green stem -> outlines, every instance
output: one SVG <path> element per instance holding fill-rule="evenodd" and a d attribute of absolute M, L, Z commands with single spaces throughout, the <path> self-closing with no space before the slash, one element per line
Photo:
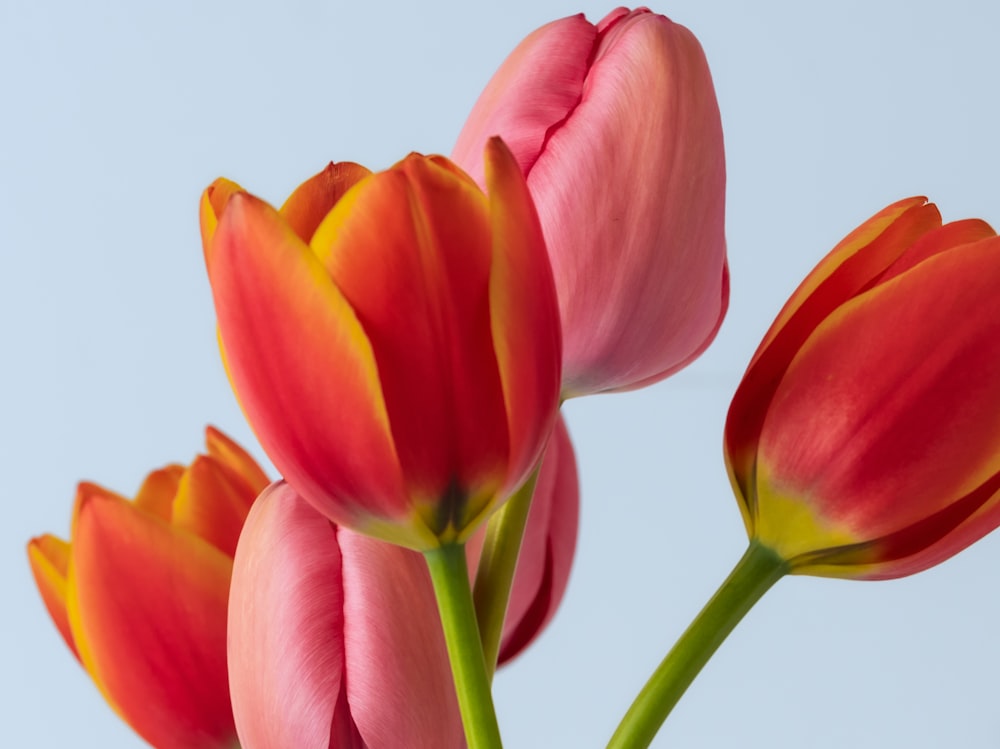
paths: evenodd
<path fill-rule="evenodd" d="M 437 600 L 451 665 L 467 743 L 470 749 L 501 749 L 502 744 L 491 693 L 490 681 L 485 664 L 470 588 L 464 545 L 448 544 L 424 552 Z"/>
<path fill-rule="evenodd" d="M 473 595 L 487 670 L 491 679 L 496 667 L 503 628 L 522 540 L 540 467 L 540 463 L 527 480 L 490 519 L 478 566 Z"/>
<path fill-rule="evenodd" d="M 631 706 L 608 744 L 608 749 L 637 749 L 648 747 L 662 724 L 688 687 L 723 641 L 770 587 L 789 571 L 788 564 L 771 549 L 752 539 L 749 547 L 727 578 L 656 669 Z"/>

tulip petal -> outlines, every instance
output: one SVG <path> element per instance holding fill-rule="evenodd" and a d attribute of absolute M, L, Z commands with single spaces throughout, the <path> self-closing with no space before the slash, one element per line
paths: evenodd
<path fill-rule="evenodd" d="M 219 218 L 223 213 L 231 197 L 235 194 L 244 192 L 241 186 L 236 183 L 224 178 L 218 178 L 202 194 L 199 209 L 200 229 L 206 266 L 209 262 L 209 255 Z"/>
<path fill-rule="evenodd" d="M 525 182 L 510 152 L 499 138 L 489 140 L 486 151 L 486 170 L 494 241 L 490 288 L 493 339 L 503 385 L 510 442 L 510 465 L 506 486 L 507 492 L 516 489 L 537 464 L 556 416 L 561 380 L 561 334 L 554 284 L 539 222 Z"/>
<path fill-rule="evenodd" d="M 496 360 L 490 336 L 488 288 L 490 268 L 489 221 L 485 197 L 468 178 L 425 158 L 412 156 L 387 172 L 378 173 L 358 185 L 339 202 L 314 235 L 313 249 L 354 310 L 372 345 L 396 449 L 415 506 L 436 536 L 462 531 L 485 507 L 502 482 L 508 447 Z M 501 429 L 483 429 L 482 424 L 501 425 Z M 455 501 L 440 501 L 453 494 Z"/>
<path fill-rule="evenodd" d="M 371 173 L 367 168 L 352 162 L 331 163 L 325 169 L 299 186 L 289 197 L 279 210 L 280 214 L 302 241 L 308 244 L 320 224 L 333 207 L 352 186 Z"/>
<path fill-rule="evenodd" d="M 328 516 L 358 527 L 370 512 L 381 517 L 403 516 L 409 513 L 371 346 L 351 307 L 313 255 L 271 207 L 244 192 L 231 198 L 214 237 L 209 269 L 222 343 L 234 388 L 268 456 L 283 475 L 304 497 Z M 412 538 L 400 538 L 400 542 L 420 543 Z"/>
<path fill-rule="evenodd" d="M 526 527 L 512 588 L 498 659 L 499 664 L 505 663 L 521 652 L 547 624 L 555 614 L 567 587 L 578 534 L 579 500 L 578 474 L 574 452 L 564 420 L 559 418 L 545 453 Z"/>
<path fill-rule="evenodd" d="M 727 465 L 737 493 L 744 500 L 740 504 L 748 528 L 752 533 L 755 514 L 753 489 L 757 441 L 774 392 L 790 361 L 818 325 L 845 300 L 859 293 L 890 266 L 908 248 L 925 234 L 941 225 L 940 212 L 922 196 L 897 202 L 875 215 L 850 234 L 829 253 L 807 277 L 784 306 L 755 353 L 731 404 L 725 431 Z"/>
<path fill-rule="evenodd" d="M 226 435 L 216 428 L 210 426 L 206 428 L 206 443 L 208 455 L 215 459 L 240 476 L 245 483 L 249 493 L 255 496 L 259 494 L 271 483 L 266 474 L 248 452 Z"/>
<path fill-rule="evenodd" d="M 133 502 L 136 508 L 155 516 L 166 522 L 171 522 L 173 514 L 173 504 L 181 479 L 185 472 L 185 467 L 177 464 L 171 464 L 161 469 L 153 471 L 145 478 Z"/>
<path fill-rule="evenodd" d="M 464 734 L 441 623 L 426 564 L 418 553 L 341 529 L 337 533 L 343 559 L 344 613 L 348 702 L 362 737 L 368 747 L 407 747 L 413 749 L 435 749 L 464 746 Z"/>
<path fill-rule="evenodd" d="M 345 730 L 344 710 L 337 708 L 344 674 L 342 562 L 334 526 L 295 493 L 288 484 L 278 483 L 265 490 L 251 509 L 234 563 L 229 615 L 229 670 L 233 693 L 233 710 L 243 749 L 328 749 L 332 730 Z"/>
<path fill-rule="evenodd" d="M 802 497 L 826 523 L 866 539 L 895 533 L 974 490 L 1000 470 L 995 448 L 1000 441 L 1000 412 L 984 414 L 980 404 L 1000 402 L 1000 259 L 1000 239 L 993 238 L 933 255 L 922 263 L 842 305 L 820 325 L 795 357 L 778 387 L 761 430 L 758 462 L 771 474 L 780 454 L 780 483 L 759 487 L 760 516 L 771 495 Z M 763 541 L 769 530 L 758 527 Z"/>
<path fill-rule="evenodd" d="M 950 223 L 928 232 L 907 249 L 904 254 L 893 263 L 886 272 L 877 278 L 877 283 L 882 284 L 910 269 L 934 255 L 965 244 L 969 244 L 996 236 L 996 234 L 990 225 L 980 219 L 969 219 Z"/>
<path fill-rule="evenodd" d="M 186 531 L 207 541 L 231 558 L 234 554 L 238 539 L 251 504 L 255 495 L 249 492 L 242 478 L 227 468 L 224 464 L 209 456 L 201 455 L 194 459 L 182 477 L 179 483 L 174 501 L 172 524 L 179 529 Z"/>
<path fill-rule="evenodd" d="M 828 549 L 802 555 L 793 560 L 793 573 L 857 579 L 892 579 L 917 573 L 946 560 L 981 538 L 1000 524 L 1000 474 L 996 474 L 972 492 L 912 524 L 886 536 L 840 548 Z"/>
<path fill-rule="evenodd" d="M 176 530 L 114 495 L 87 484 L 81 485 L 74 525 L 67 608 L 70 625 L 86 668 L 130 725 L 151 744 L 162 749 L 191 749 L 195 747 L 231 747 L 234 735 L 225 670 L 226 644 L 225 620 L 231 562 L 226 556 L 202 540 Z"/>
<path fill-rule="evenodd" d="M 539 211 L 558 292 L 563 328 L 565 394 L 575 394 L 624 389 L 671 374 L 705 347 L 725 310 L 724 166 L 721 121 L 702 47 L 687 29 L 643 9 L 613 20 L 602 33 L 578 106 L 565 122 L 550 131 L 546 146 L 527 178 Z"/>
<path fill-rule="evenodd" d="M 544 25 L 525 38 L 499 68 L 475 104 L 452 152 L 453 160 L 464 167 L 480 186 L 486 186 L 482 155 L 488 139 L 499 134 L 511 150 L 523 173 L 527 175 L 545 146 L 550 130 L 565 120 L 579 103 L 598 31 L 580 14 Z"/>
<path fill-rule="evenodd" d="M 769 354 L 768 359 L 780 361 L 783 367 L 812 330 L 843 301 L 859 293 L 892 264 L 909 248 L 928 232 L 941 227 L 941 216 L 936 206 L 924 197 L 913 197 L 896 202 L 874 215 L 853 231 L 825 256 L 802 282 L 782 308 L 751 360 L 750 368 L 754 366 L 777 338 L 782 338 L 777 347 L 784 355 Z"/>
<path fill-rule="evenodd" d="M 76 658 L 80 659 L 72 634 L 67 613 L 67 575 L 70 556 L 70 544 L 54 536 L 47 534 L 30 540 L 28 546 L 28 555 L 33 576 L 47 610 L 61 636 Z"/>

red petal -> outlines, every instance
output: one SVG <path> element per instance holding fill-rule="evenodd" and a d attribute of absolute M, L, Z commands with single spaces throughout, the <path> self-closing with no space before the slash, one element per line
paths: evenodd
<path fill-rule="evenodd" d="M 919 196 L 895 203 L 869 219 L 834 248 L 806 278 L 785 305 L 758 348 L 731 403 L 725 429 L 725 454 L 730 473 L 738 494 L 748 506 L 740 505 L 752 533 L 755 500 L 752 487 L 758 439 L 775 390 L 789 363 L 816 327 L 839 306 L 860 292 L 880 276 L 893 262 L 926 233 L 940 226 L 940 215 L 935 206 Z"/>
<path fill-rule="evenodd" d="M 561 342 L 559 316 L 554 285 L 538 219 L 525 182 L 510 152 L 498 137 L 489 142 L 486 152 L 486 175 L 489 193 L 493 240 L 493 262 L 489 284 L 492 333 L 502 380 L 510 442 L 510 461 L 505 488 L 507 492 L 515 490 L 536 466 L 555 420 L 561 383 Z"/>
<path fill-rule="evenodd" d="M 819 326 L 788 368 L 776 393 L 760 434 L 759 461 L 775 479 L 767 490 L 804 498 L 826 522 L 866 539 L 887 535 L 920 521 L 970 492 L 1000 470 L 1000 411 L 982 405 L 1000 401 L 1000 239 L 990 239 L 937 254 L 904 273 L 845 304 Z"/>
<path fill-rule="evenodd" d="M 209 270 L 224 351 L 233 385 L 251 424 L 274 465 L 303 496 L 330 517 L 355 526 L 365 517 L 398 518 L 409 513 L 371 346 L 352 309 L 311 252 L 270 207 L 247 194 L 232 197 L 215 236 Z"/>
<path fill-rule="evenodd" d="M 70 567 L 68 612 L 73 634 L 86 667 L 130 725 L 151 744 L 162 749 L 187 749 L 231 746 L 234 734 L 226 670 L 226 613 L 231 562 L 225 555 L 200 539 L 174 529 L 123 500 L 90 485 L 81 485 L 73 530 L 72 563 Z"/>
<path fill-rule="evenodd" d="M 506 417 L 490 332 L 488 288 L 490 268 L 489 219 L 485 198 L 466 177 L 415 154 L 389 171 L 372 176 L 343 198 L 314 236 L 313 247 L 357 315 L 374 351 L 393 437 L 411 497 L 433 531 L 438 535 L 461 530 L 482 510 L 502 481 L 507 459 Z"/>

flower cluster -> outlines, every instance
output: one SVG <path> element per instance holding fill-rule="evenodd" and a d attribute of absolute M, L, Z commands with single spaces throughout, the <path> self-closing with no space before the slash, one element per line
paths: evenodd
<path fill-rule="evenodd" d="M 66 644 L 116 712 L 150 744 L 161 749 L 332 749 L 336 747 L 499 747 L 500 737 L 489 686 L 494 670 L 520 653 L 550 622 L 569 583 L 580 508 L 576 459 L 560 406 L 569 398 L 649 386 L 682 369 L 712 343 L 728 307 L 729 280 L 724 233 L 725 166 L 721 120 L 705 55 L 689 30 L 645 9 L 618 8 L 594 25 L 579 15 L 543 25 L 516 48 L 483 90 L 449 158 L 411 154 L 382 172 L 344 161 L 327 165 L 276 208 L 226 178 L 215 181 L 201 196 L 200 225 L 222 356 L 235 396 L 280 479 L 273 483 L 244 449 L 210 426 L 203 456 L 152 472 L 131 501 L 89 482 L 78 485 L 69 543 L 49 534 L 30 540 L 27 553 L 42 599 Z M 945 224 L 933 203 L 913 197 L 891 205 L 854 230 L 802 282 L 761 342 L 732 401 L 725 429 L 725 460 L 749 538 L 749 551 L 642 690 L 609 746 L 645 746 L 706 660 L 756 600 L 786 573 L 885 579 L 919 572 L 952 556 L 1000 524 L 1000 237 L 978 219 Z"/>

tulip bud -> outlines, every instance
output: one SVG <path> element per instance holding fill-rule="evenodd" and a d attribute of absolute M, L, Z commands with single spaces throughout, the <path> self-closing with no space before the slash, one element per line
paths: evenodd
<path fill-rule="evenodd" d="M 954 555 L 1000 525 L 1000 269 L 1000 238 L 981 220 L 968 220 L 942 225 L 938 209 L 921 197 L 891 204 L 851 233 L 814 269 L 783 308 L 755 354 L 731 404 L 726 426 L 725 446 L 727 465 L 749 535 L 787 559 L 793 573 L 876 579 L 900 577 L 922 571 Z"/>
<path fill-rule="evenodd" d="M 555 292 L 537 218 L 521 174 L 504 144 L 495 138 L 485 148 L 489 197 L 447 159 L 412 155 L 388 171 L 368 176 L 358 169 L 308 181 L 278 212 L 224 180 L 208 188 L 201 206 L 206 260 L 217 312 L 221 344 L 231 381 L 250 423 L 275 466 L 302 497 L 339 525 L 419 550 L 467 540 L 477 525 L 523 482 L 538 461 L 557 414 L 560 374 L 560 338 Z"/>
<path fill-rule="evenodd" d="M 232 749 L 236 739 L 226 666 L 226 622 L 232 559 L 242 526 L 255 497 L 267 485 L 267 478 L 248 454 L 223 434 L 210 427 L 206 431 L 207 455 L 200 455 L 187 467 L 175 465 L 150 473 L 132 502 L 94 484 L 79 485 L 69 543 L 47 534 L 28 543 L 29 561 L 42 598 L 61 635 L 112 707 L 139 734 L 156 749 Z"/>
<path fill-rule="evenodd" d="M 728 304 L 728 285 L 724 233 L 725 170 L 721 121 L 709 70 L 699 43 L 687 29 L 645 9 L 630 11 L 619 7 L 595 26 L 579 15 L 552 22 L 530 34 L 503 63 L 478 100 L 456 144 L 452 158 L 483 185 L 480 155 L 486 139 L 497 134 L 510 146 L 525 176 L 540 218 L 556 284 L 563 334 L 563 392 L 566 396 L 643 387 L 676 372 L 697 357 L 715 337 Z"/>

